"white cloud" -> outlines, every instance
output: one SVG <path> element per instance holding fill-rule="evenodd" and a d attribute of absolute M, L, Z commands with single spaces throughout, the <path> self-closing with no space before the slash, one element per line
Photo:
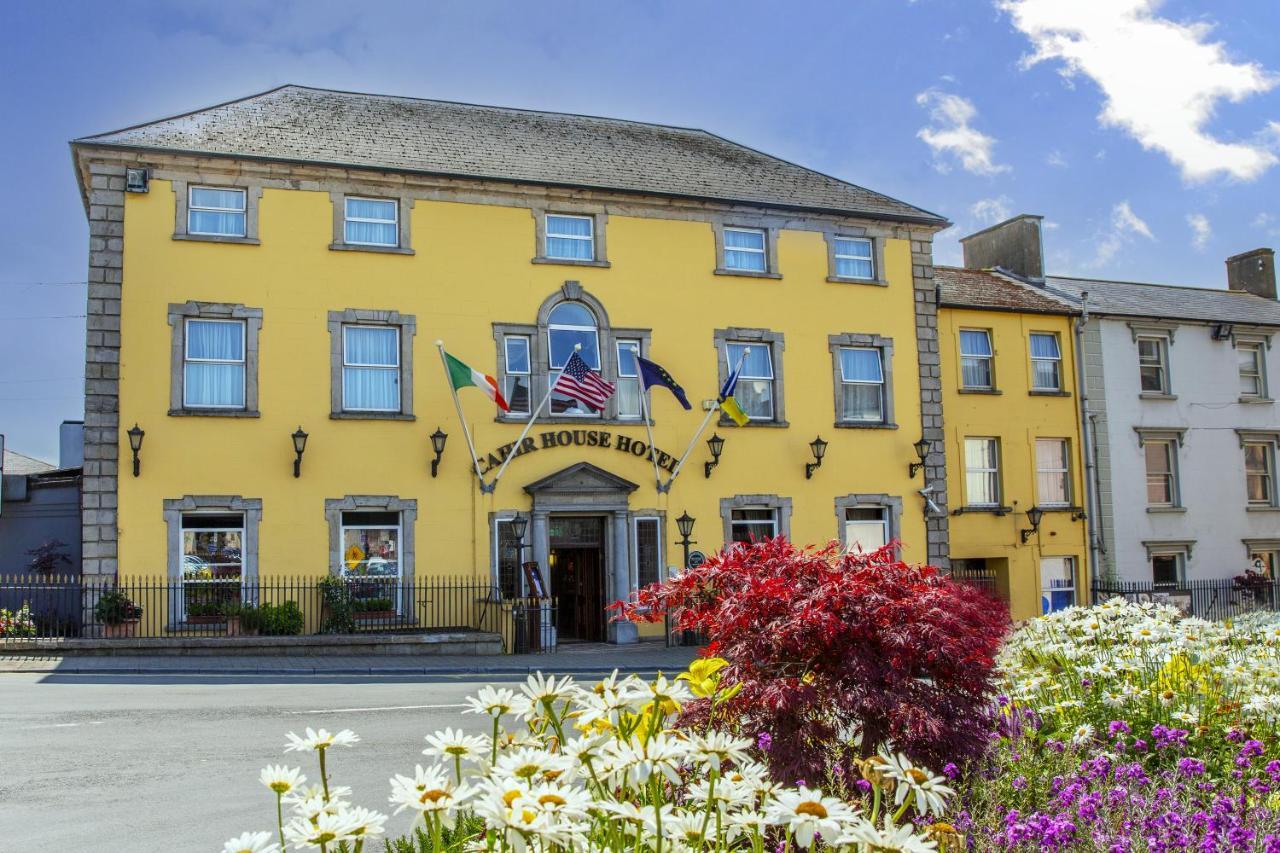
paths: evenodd
<path fill-rule="evenodd" d="M 1123 248 L 1130 243 L 1136 234 L 1152 241 L 1156 239 L 1146 222 L 1137 215 L 1127 200 L 1115 204 L 1112 209 L 1109 227 L 1101 230 L 1095 237 L 1095 256 L 1088 266 L 1095 268 L 1104 267 Z"/>
<path fill-rule="evenodd" d="M 946 154 L 959 161 L 962 168 L 974 174 L 988 176 L 1008 171 L 1010 167 L 994 162 L 995 139 L 971 126 L 971 122 L 977 117 L 977 110 L 973 103 L 964 97 L 934 89 L 930 89 L 916 95 L 916 103 L 928 109 L 932 125 L 919 130 L 917 136 L 931 148 L 935 155 L 935 164 L 939 171 L 946 172 L 951 167 L 943 158 Z"/>
<path fill-rule="evenodd" d="M 1196 251 L 1204 251 L 1213 235 L 1211 225 L 1207 217 L 1199 213 L 1187 215 L 1186 220 L 1193 232 L 1192 245 Z"/>
<path fill-rule="evenodd" d="M 998 197 L 979 200 L 970 207 L 970 214 L 984 226 L 991 225 L 1009 219 L 1011 215 L 1011 200 L 1008 196 L 1002 195 Z"/>
<path fill-rule="evenodd" d="M 1208 42 L 1211 26 L 1201 23 L 1180 23 L 1155 15 L 1163 0 L 995 0 L 998 8 L 1011 14 L 1014 25 L 1029 38 L 1035 51 L 1023 59 L 1024 67 L 1049 60 L 1062 60 L 1064 79 L 1083 73 L 1098 85 L 1106 98 L 1099 118 L 1102 124 L 1122 128 L 1148 149 L 1163 152 L 1189 181 L 1202 181 L 1220 173 L 1243 181 L 1256 179 L 1280 160 L 1272 150 L 1275 144 L 1261 134 L 1253 141 L 1225 141 L 1206 131 L 1219 101 L 1237 102 L 1272 89 L 1280 78 L 1255 62 L 1234 62 L 1222 42 Z M 1280 130 L 1280 125 L 1272 121 L 1271 135 Z"/>
<path fill-rule="evenodd" d="M 1267 236 L 1280 238 L 1280 219 L 1269 213 L 1260 211 L 1254 219 L 1251 224 L 1253 228 L 1264 231 Z"/>
<path fill-rule="evenodd" d="M 1064 168 L 1068 166 L 1068 162 L 1059 150 L 1053 148 L 1046 157 L 1046 164 L 1055 167 Z"/>

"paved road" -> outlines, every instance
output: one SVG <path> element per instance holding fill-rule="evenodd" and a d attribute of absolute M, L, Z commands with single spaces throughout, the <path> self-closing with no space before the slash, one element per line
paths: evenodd
<path fill-rule="evenodd" d="M 353 786 L 357 803 L 385 811 L 390 774 L 410 771 L 421 756 L 424 735 L 451 724 L 479 732 L 485 724 L 474 715 L 460 715 L 462 698 L 488 682 L 517 680 L 512 676 L 453 676 L 346 678 L 288 677 L 208 676 L 204 677 L 0 674 L 0 852 L 9 853 L 62 850 L 89 853 L 179 853 L 222 850 L 222 842 L 244 830 L 274 827 L 272 796 L 257 781 L 258 770 L 268 762 L 302 763 L 311 781 L 319 780 L 311 761 L 282 753 L 285 732 L 306 727 L 351 728 L 363 738 L 356 748 L 337 750 L 330 767 L 335 781 Z M 388 826 L 397 833 L 407 828 L 407 818 L 400 814 Z"/>

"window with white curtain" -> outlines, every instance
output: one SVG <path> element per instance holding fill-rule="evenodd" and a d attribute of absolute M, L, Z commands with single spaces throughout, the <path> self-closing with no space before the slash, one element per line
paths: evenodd
<path fill-rule="evenodd" d="M 997 438 L 977 437 L 964 439 L 966 476 L 966 502 L 969 507 L 995 507 L 1000 505 L 999 450 Z"/>
<path fill-rule="evenodd" d="M 504 339 L 505 365 L 505 383 L 504 396 L 508 403 L 510 414 L 530 414 L 531 380 L 530 343 L 529 337 L 522 335 L 506 335 Z"/>
<path fill-rule="evenodd" d="M 1032 371 L 1032 389 L 1038 391 L 1062 391 L 1061 366 L 1061 354 L 1058 335 L 1050 333 L 1031 333 L 1030 338 L 1030 347 Z"/>
<path fill-rule="evenodd" d="M 1043 507 L 1055 507 L 1068 506 L 1070 502 L 1070 484 L 1068 443 L 1066 439 L 1050 438 L 1040 438 L 1035 441 L 1037 478 L 1037 505 Z"/>
<path fill-rule="evenodd" d="M 188 233 L 194 235 L 241 237 L 246 236 L 246 190 L 239 189 L 193 186 L 188 189 Z"/>
<path fill-rule="evenodd" d="M 731 228 L 726 226 L 723 230 L 724 250 L 723 269 L 753 272 L 766 272 L 768 267 L 766 253 L 766 232 L 762 229 Z"/>
<path fill-rule="evenodd" d="M 183 408 L 245 409 L 245 322 L 236 320 L 216 320 L 188 319 L 185 323 L 185 345 L 183 375 Z"/>
<path fill-rule="evenodd" d="M 343 409 L 349 411 L 371 411 L 398 412 L 400 408 L 400 331 L 397 327 L 345 325 L 343 329 Z"/>
<path fill-rule="evenodd" d="M 617 356 L 617 372 L 618 380 L 616 384 L 617 417 L 622 418 L 640 418 L 642 414 L 640 396 L 643 392 L 640 383 L 638 366 L 636 359 L 640 354 L 640 341 L 632 339 L 621 339 L 616 342 Z"/>
<path fill-rule="evenodd" d="M 594 218 L 590 216 L 576 216 L 557 214 L 547 214 L 545 218 L 545 257 L 554 259 L 591 261 L 595 259 L 594 236 Z"/>
<path fill-rule="evenodd" d="M 871 553 L 885 546 L 889 540 L 888 510 L 884 506 L 846 507 L 844 521 L 846 550 L 853 553 Z"/>
<path fill-rule="evenodd" d="M 884 375 L 881 350 L 870 347 L 842 347 L 838 350 L 841 381 L 840 421 L 852 423 L 881 423 L 884 419 Z"/>
<path fill-rule="evenodd" d="M 993 388 L 993 352 L 989 330 L 976 330 L 966 329 L 960 331 L 961 366 L 962 389 L 989 390 Z"/>
<path fill-rule="evenodd" d="M 762 343 L 730 342 L 725 345 L 725 355 L 729 371 L 733 372 L 741 359 L 743 366 L 733 395 L 751 420 L 761 420 L 766 421 L 774 419 L 774 386 L 775 380 L 770 346 Z"/>
<path fill-rule="evenodd" d="M 838 277 L 871 280 L 875 275 L 873 256 L 873 240 L 865 238 L 851 238 L 835 237 L 834 241 L 835 275 Z"/>
<path fill-rule="evenodd" d="M 344 242 L 354 245 L 361 245 L 395 247 L 399 245 L 398 202 L 394 200 L 386 200 L 352 197 L 345 197 Z"/>

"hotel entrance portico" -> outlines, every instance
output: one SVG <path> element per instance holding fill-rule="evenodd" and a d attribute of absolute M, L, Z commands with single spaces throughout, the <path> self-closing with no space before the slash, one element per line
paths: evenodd
<path fill-rule="evenodd" d="M 524 487 L 532 499 L 529 537 L 533 555 L 558 606 L 560 632 L 565 639 L 606 640 L 613 643 L 634 643 L 639 639 L 635 624 L 609 622 L 604 609 L 607 604 L 627 597 L 632 590 L 629 551 L 629 498 L 639 486 L 589 463 L 580 462 Z"/>

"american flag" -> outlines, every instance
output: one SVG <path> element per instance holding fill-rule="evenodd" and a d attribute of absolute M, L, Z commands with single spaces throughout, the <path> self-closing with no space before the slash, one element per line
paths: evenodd
<path fill-rule="evenodd" d="M 579 401 L 596 410 L 602 410 L 606 401 L 614 392 L 615 386 L 606 381 L 589 367 L 576 350 L 565 365 L 560 375 L 552 386 L 552 390 Z"/>

